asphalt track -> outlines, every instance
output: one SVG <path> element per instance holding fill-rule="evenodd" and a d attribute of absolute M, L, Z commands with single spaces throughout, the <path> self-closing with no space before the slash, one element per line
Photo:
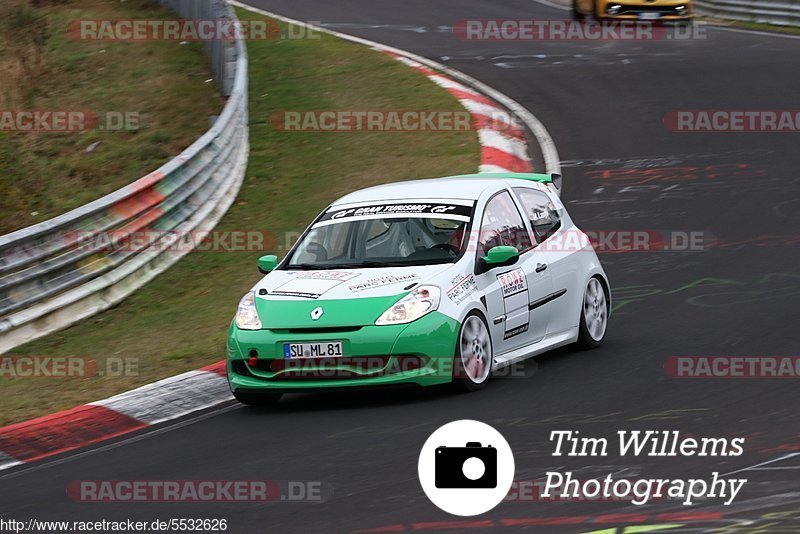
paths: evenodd
<path fill-rule="evenodd" d="M 787 533 L 800 531 L 800 454 L 800 419 L 797 379 L 679 379 L 666 376 L 665 359 L 680 355 L 798 355 L 797 301 L 800 297 L 797 239 L 800 222 L 800 174 L 796 171 L 798 133 L 672 133 L 661 123 L 665 113 L 680 109 L 795 109 L 800 75 L 800 40 L 708 28 L 706 40 L 617 42 L 477 42 L 457 39 L 449 28 L 462 19 L 564 18 L 567 13 L 526 0 L 407 0 L 251 0 L 255 6 L 412 51 L 460 69 L 516 99 L 548 126 L 563 160 L 567 205 L 578 223 L 587 230 L 695 231 L 726 244 L 701 250 L 603 254 L 601 258 L 613 284 L 616 304 L 605 346 L 590 353 L 564 349 L 527 364 L 527 376 L 497 379 L 481 393 L 455 396 L 446 391 L 351 393 L 288 396 L 275 411 L 262 412 L 231 406 L 109 446 L 0 474 L 1 518 L 86 519 L 227 518 L 230 532 L 349 531 L 387 527 L 400 531 L 435 529 L 454 519 L 429 503 L 416 477 L 417 455 L 427 436 L 443 423 L 462 418 L 479 419 L 500 429 L 515 452 L 518 479 L 535 479 L 550 467 L 570 466 L 582 479 L 627 469 L 648 476 L 709 478 L 712 471 L 726 473 L 780 459 L 761 468 L 744 471 L 750 481 L 730 508 L 713 501 L 688 508 L 666 501 L 642 507 L 618 502 L 508 502 L 479 518 L 470 531 L 502 532 L 526 525 L 529 530 L 579 532 L 665 522 L 664 512 L 695 513 L 695 523 L 673 518 L 669 523 L 691 525 L 671 531 L 709 531 L 722 525 Z M 261 479 L 322 481 L 334 494 L 324 503 L 225 504 L 75 503 L 64 492 L 70 480 Z M 674 430 L 709 437 L 745 437 L 745 455 L 728 459 L 554 458 L 547 438 L 552 430 L 579 430 L 583 436 L 611 436 L 618 430 Z"/>

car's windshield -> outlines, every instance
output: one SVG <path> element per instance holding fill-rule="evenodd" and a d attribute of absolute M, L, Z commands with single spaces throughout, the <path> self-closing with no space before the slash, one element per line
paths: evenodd
<path fill-rule="evenodd" d="M 465 245 L 466 229 L 472 214 L 472 206 L 427 204 L 385 205 L 359 208 L 355 210 L 333 210 L 325 213 L 296 246 L 285 268 L 294 270 L 301 269 L 358 268 L 404 266 L 444 263 L 451 263 L 461 256 Z"/>

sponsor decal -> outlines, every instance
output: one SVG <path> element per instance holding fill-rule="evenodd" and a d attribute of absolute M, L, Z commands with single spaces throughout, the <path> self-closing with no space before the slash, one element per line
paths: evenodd
<path fill-rule="evenodd" d="M 357 273 L 341 271 L 302 271 L 287 282 L 270 292 L 271 295 L 316 299 L 340 284 L 361 275 Z"/>
<path fill-rule="evenodd" d="M 477 290 L 477 287 L 474 275 L 471 274 L 468 276 L 462 274 L 455 277 L 452 281 L 453 285 L 446 293 L 447 297 L 456 304 L 460 304 L 464 301 Z"/>
<path fill-rule="evenodd" d="M 524 324 L 506 331 L 504 334 L 504 339 L 507 339 L 528 331 L 529 323 Z"/>
<path fill-rule="evenodd" d="M 271 293 L 272 295 L 292 297 L 305 298 L 315 299 L 319 298 L 322 294 L 320 293 L 316 293 L 296 291 L 280 290 L 276 290 Z"/>
<path fill-rule="evenodd" d="M 289 271 L 293 273 L 298 273 L 295 279 L 306 279 L 329 280 L 347 281 L 361 275 L 360 274 L 362 273 L 345 271 L 322 270 L 320 271 Z"/>
<path fill-rule="evenodd" d="M 378 217 L 390 215 L 436 215 L 442 218 L 471 217 L 474 207 L 453 204 L 419 203 L 396 203 L 390 204 L 372 205 L 328 211 L 320 218 L 320 222 L 360 217 Z"/>
<path fill-rule="evenodd" d="M 352 285 L 347 288 L 351 291 L 355 293 L 376 288 L 403 282 L 407 282 L 421 279 L 417 273 L 410 273 L 412 274 L 400 275 L 386 275 L 370 279 L 358 284 Z"/>
<path fill-rule="evenodd" d="M 527 284 L 525 275 L 522 269 L 516 269 L 506 273 L 498 274 L 497 277 L 503 291 L 503 297 L 506 298 L 517 294 L 523 291 L 527 291 Z"/>
<path fill-rule="evenodd" d="M 506 317 L 504 339 L 508 339 L 528 331 L 530 320 L 529 302 L 527 281 L 523 270 L 519 268 L 505 273 L 498 274 L 497 278 L 502 290 L 503 300 Z"/>

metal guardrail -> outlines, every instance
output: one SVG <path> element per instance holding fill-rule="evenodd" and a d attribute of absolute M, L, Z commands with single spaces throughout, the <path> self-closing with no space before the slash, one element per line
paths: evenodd
<path fill-rule="evenodd" d="M 767 1 L 761 0 L 695 0 L 695 6 L 698 13 L 715 17 L 740 21 L 762 23 L 784 26 L 800 26 L 800 0 Z"/>
<path fill-rule="evenodd" d="M 213 228 L 232 203 L 242 183 L 249 155 L 247 54 L 244 41 L 219 41 L 205 42 L 212 70 L 223 93 L 229 98 L 222 112 L 209 131 L 178 156 L 150 174 L 104 197 L 57 217 L 0 237 L 0 352 L 59 329 L 112 306 L 168 268 L 191 250 L 169 246 L 187 232 L 203 232 Z M 159 0 L 187 20 L 229 20 L 239 25 L 233 9 L 223 0 Z M 138 238 L 121 247 L 109 246 L 109 235 L 115 244 L 124 242 L 135 233 Z"/>

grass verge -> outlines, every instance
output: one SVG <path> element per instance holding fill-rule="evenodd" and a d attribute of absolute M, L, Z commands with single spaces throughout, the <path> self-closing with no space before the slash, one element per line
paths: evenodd
<path fill-rule="evenodd" d="M 257 41 L 248 43 L 250 66 L 251 157 L 245 182 L 237 201 L 216 229 L 220 231 L 265 231 L 277 236 L 278 253 L 329 202 L 354 189 L 399 180 L 473 172 L 478 168 L 479 148 L 474 131 L 350 133 L 288 132 L 275 129 L 270 122 L 274 113 L 296 110 L 415 110 L 464 111 L 453 97 L 418 72 L 381 53 L 322 34 L 319 39 Z M 97 360 L 102 370 L 107 357 L 136 363 L 138 374 L 66 379 L 30 378 L 0 378 L 4 404 L 0 424 L 6 424 L 105 397 L 171 375 L 224 359 L 225 335 L 239 298 L 260 278 L 255 263 L 261 252 L 196 251 L 112 310 L 14 350 L 10 356 L 85 357 Z M 256 18 L 240 11 L 241 18 Z"/>
<path fill-rule="evenodd" d="M 170 41 L 123 42 L 77 40 L 67 34 L 70 20 L 175 19 L 175 15 L 152 0 L 2 0 L 0 7 L 0 80 L 0 110 L 35 110 L 84 111 L 99 117 L 106 128 L 73 132 L 39 133 L 0 131 L 0 235 L 39 222 L 86 203 L 127 184 L 152 171 L 182 151 L 209 128 L 209 117 L 219 113 L 223 104 L 214 84 L 207 82 L 211 76 L 201 44 Z M 112 113 L 115 120 L 123 113 L 130 114 L 126 130 L 110 130 L 118 125 L 106 120 Z"/>

